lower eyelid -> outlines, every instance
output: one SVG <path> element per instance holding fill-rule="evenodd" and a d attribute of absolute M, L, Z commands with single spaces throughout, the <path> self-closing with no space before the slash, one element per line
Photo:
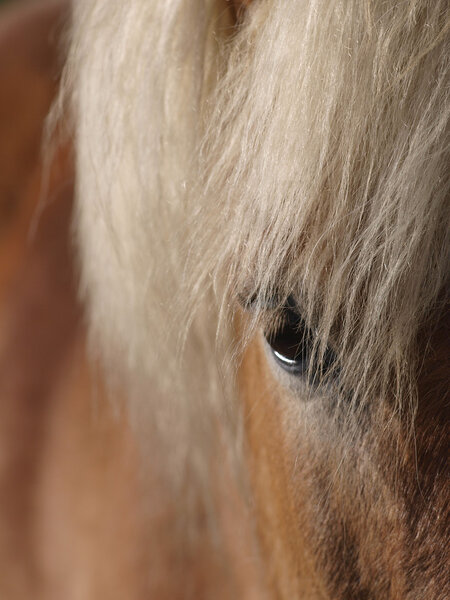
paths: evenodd
<path fill-rule="evenodd" d="M 270 347 L 268 343 L 269 349 L 276 362 L 288 375 L 296 377 L 303 377 L 306 373 L 308 368 L 303 361 L 299 360 L 293 360 L 286 357 Z"/>
<path fill-rule="evenodd" d="M 275 350 L 272 350 L 273 354 L 275 355 L 277 359 L 289 366 L 293 366 L 297 364 L 297 361 L 293 360 L 290 359 L 284 356 L 280 353 Z"/>

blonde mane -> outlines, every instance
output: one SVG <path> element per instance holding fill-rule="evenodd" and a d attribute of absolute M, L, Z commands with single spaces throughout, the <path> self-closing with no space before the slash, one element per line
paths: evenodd
<path fill-rule="evenodd" d="M 257 326 L 270 326 L 289 295 L 296 299 L 307 322 L 316 328 L 318 357 L 329 343 L 339 358 L 342 390 L 350 390 L 358 407 L 389 397 L 400 407 L 414 405 L 414 375 L 419 365 L 414 342 L 443 297 L 447 285 L 449 193 L 449 13 L 446 0 L 399 2 L 331 0 L 254 0 L 241 24 L 235 29 L 225 0 L 173 0 L 169 2 L 98 0 L 74 2 L 72 39 L 64 92 L 71 94 L 76 127 L 77 179 L 77 237 L 82 269 L 81 288 L 87 304 L 93 342 L 114 375 L 119 365 L 138 409 L 148 407 L 159 428 L 177 441 L 174 455 L 191 440 L 208 436 L 211 414 L 230 423 L 230 437 L 237 437 L 232 407 L 235 311 L 252 298 L 254 306 L 244 337 L 249 340 Z"/>

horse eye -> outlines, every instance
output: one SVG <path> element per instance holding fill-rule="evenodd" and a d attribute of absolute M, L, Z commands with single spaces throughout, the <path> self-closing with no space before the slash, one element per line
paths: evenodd
<path fill-rule="evenodd" d="M 315 369 L 315 365 L 310 363 L 314 358 L 314 334 L 297 311 L 293 302 L 289 300 L 283 312 L 281 323 L 277 330 L 265 336 L 273 355 L 280 366 L 289 373 L 298 376 L 311 375 L 313 384 L 318 379 L 332 369 L 335 362 L 335 355 L 330 349 L 326 350 L 320 365 Z"/>
<path fill-rule="evenodd" d="M 300 315 L 294 311 L 294 309 L 289 306 L 284 309 L 282 317 L 282 321 L 279 328 L 265 337 L 277 362 L 287 371 L 296 375 L 304 375 L 309 369 L 313 343 L 312 333 Z"/>

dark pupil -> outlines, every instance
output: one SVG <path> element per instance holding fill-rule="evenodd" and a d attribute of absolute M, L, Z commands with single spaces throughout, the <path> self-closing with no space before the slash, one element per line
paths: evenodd
<path fill-rule="evenodd" d="M 297 373 L 303 373 L 308 370 L 310 354 L 313 344 L 312 332 L 307 327 L 303 319 L 292 308 L 288 307 L 284 310 L 283 321 L 279 328 L 268 337 L 268 341 L 276 357 L 283 367 L 288 369 Z"/>
<path fill-rule="evenodd" d="M 311 363 L 314 345 L 314 333 L 308 326 L 297 310 L 293 301 L 289 299 L 283 312 L 281 325 L 277 330 L 267 337 L 268 342 L 276 359 L 285 370 L 297 375 L 303 375 L 309 372 L 314 380 L 318 374 Z M 322 375 L 332 367 L 335 361 L 335 357 L 331 350 L 327 349 L 321 363 L 321 373 Z"/>

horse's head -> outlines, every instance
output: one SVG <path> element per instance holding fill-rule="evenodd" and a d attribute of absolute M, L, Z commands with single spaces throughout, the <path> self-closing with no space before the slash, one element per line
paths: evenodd
<path fill-rule="evenodd" d="M 292 598 L 448 598 L 448 491 L 445 366 L 448 362 L 447 272 L 449 191 L 449 11 L 446 1 L 259 0 L 231 3 L 225 0 L 101 1 L 76 3 L 66 88 L 72 90 L 77 136 L 78 193 L 77 232 L 82 264 L 82 285 L 90 316 L 92 338 L 114 381 L 124 387 L 143 438 L 143 472 L 148 462 L 148 438 L 159 465 L 161 485 L 176 518 L 162 529 L 159 543 L 168 547 L 166 564 L 184 565 L 183 586 L 189 580 L 189 565 L 196 565 L 195 596 L 216 597 L 213 574 L 220 571 L 231 596 Z"/>

